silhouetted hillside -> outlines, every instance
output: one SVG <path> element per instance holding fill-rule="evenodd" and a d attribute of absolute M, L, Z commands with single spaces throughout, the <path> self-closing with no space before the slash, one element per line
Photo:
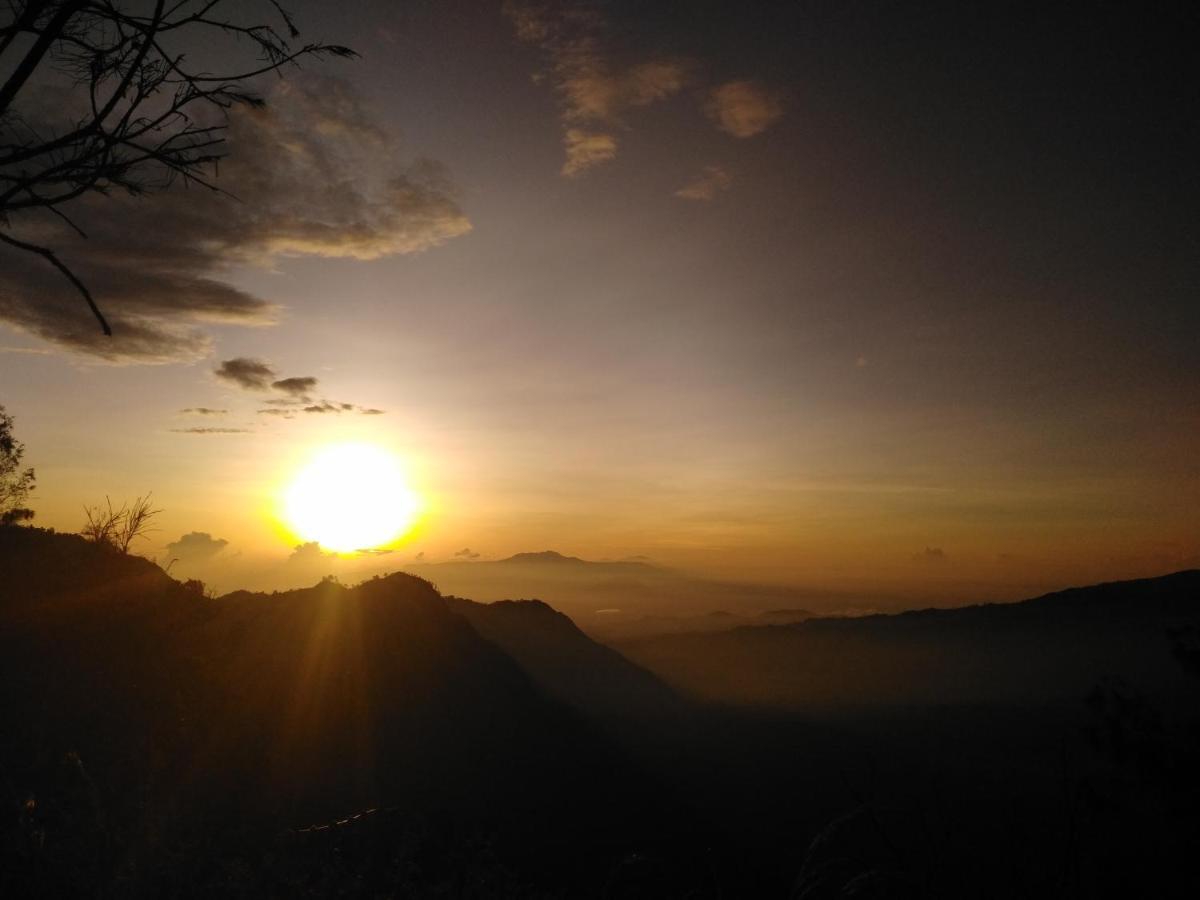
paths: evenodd
<path fill-rule="evenodd" d="M 7 844 L 41 841 L 28 855 L 34 870 L 9 870 L 9 884 L 78 891 L 78 880 L 110 883 L 137 854 L 142 877 L 185 847 L 214 860 L 293 828 L 378 807 L 399 809 L 403 819 L 449 816 L 535 855 L 553 851 L 565 865 L 578 853 L 613 852 L 651 827 L 656 801 L 647 783 L 571 709 L 543 693 L 517 663 L 449 608 L 427 581 L 400 574 L 347 588 L 330 581 L 308 589 L 268 595 L 239 592 L 213 600 L 174 581 L 150 563 L 85 543 L 80 537 L 0 527 L 0 704 L 8 724 L 0 741 L 5 806 L 28 811 L 5 825 Z M 70 859 L 59 882 L 45 867 L 45 859 Z"/>
<path fill-rule="evenodd" d="M 568 617 L 537 601 L 482 603 L 439 595 L 429 582 L 403 573 L 348 587 L 329 581 L 298 591 L 206 597 L 198 585 L 179 584 L 149 562 L 35 528 L 0 528 L 0 806 L 0 896 L 692 897 L 1064 897 L 1195 896 L 1193 858 L 1200 845 L 1200 724 L 1194 668 L 1199 573 L 1069 591 L 1022 603 L 666 636 L 625 644 L 635 663 L 590 639 Z M 720 703 L 689 705 L 638 662 L 691 693 Z M 540 559 L 536 568 L 569 569 L 590 564 Z"/>
<path fill-rule="evenodd" d="M 570 618 L 539 601 L 502 601 L 486 604 L 449 596 L 446 601 L 450 609 L 467 619 L 480 634 L 500 647 L 520 665 L 545 692 L 609 723 L 638 722 L 650 717 L 678 715 L 681 704 L 679 698 L 657 678 L 610 648 L 595 642 L 581 631 Z"/>
<path fill-rule="evenodd" d="M 772 611 L 790 613 L 783 621 L 795 621 L 807 616 L 806 610 L 815 606 L 845 608 L 846 602 L 833 600 L 827 592 L 784 586 L 730 582 L 698 577 L 640 560 L 588 560 L 549 551 L 519 553 L 505 559 L 408 564 L 404 569 L 434 582 L 443 593 L 467 597 L 483 602 L 536 597 L 570 616 L 582 631 L 599 639 L 727 627 L 737 623 L 720 621 L 724 616 L 737 617 L 749 624 Z M 707 613 L 680 615 L 680 610 L 707 610 Z"/>
<path fill-rule="evenodd" d="M 1188 676 L 1172 652 L 1170 631 L 1200 622 L 1200 572 L 1190 571 L 1157 578 L 1068 590 L 1021 602 L 837 619 L 813 619 L 786 626 L 742 627 L 718 633 L 669 635 L 615 643 L 622 652 L 688 695 L 735 704 L 760 704 L 793 707 L 928 703 L 1049 702 L 1083 697 L 1102 678 L 1114 675 L 1146 689 L 1169 692 L 1184 689 Z"/>

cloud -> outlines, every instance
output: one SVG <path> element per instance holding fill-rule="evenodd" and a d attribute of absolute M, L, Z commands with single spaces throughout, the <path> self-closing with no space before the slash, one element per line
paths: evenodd
<path fill-rule="evenodd" d="M 425 552 L 421 551 L 416 554 L 413 558 L 413 562 L 422 562 L 425 558 Z"/>
<path fill-rule="evenodd" d="M 311 541 L 296 546 L 288 558 L 288 563 L 300 564 L 321 561 L 336 557 L 337 553 L 330 553 L 323 550 L 319 542 Z"/>
<path fill-rule="evenodd" d="M 735 80 L 721 85 L 711 91 L 706 108 L 707 113 L 720 129 L 738 138 L 748 138 L 763 132 L 777 121 L 783 114 L 783 105 L 779 97 L 756 82 L 748 80 Z"/>
<path fill-rule="evenodd" d="M 615 137 L 609 134 L 585 131 L 581 129 L 571 128 L 564 133 L 564 145 L 566 156 L 561 172 L 565 175 L 573 176 L 616 157 L 617 143 Z"/>
<path fill-rule="evenodd" d="M 214 374 L 219 378 L 233 383 L 246 390 L 268 390 L 277 373 L 270 365 L 261 360 L 249 358 L 240 357 L 224 361 L 214 370 Z"/>
<path fill-rule="evenodd" d="M 185 408 L 180 410 L 180 414 L 187 415 L 187 414 L 205 416 L 220 416 L 228 413 L 228 409 L 217 409 L 205 407 L 194 407 L 190 408 Z"/>
<path fill-rule="evenodd" d="M 343 404 L 334 404 L 327 401 L 322 401 L 319 403 L 303 407 L 303 412 L 308 413 L 315 413 L 319 414 L 330 413 L 340 414 L 343 410 Z"/>
<path fill-rule="evenodd" d="M 317 378 L 309 376 L 291 377 L 271 382 L 271 388 L 297 398 L 307 397 L 315 388 L 318 382 Z"/>
<path fill-rule="evenodd" d="M 939 547 L 926 547 L 923 551 L 912 556 L 912 560 L 917 562 L 938 563 L 944 562 L 947 558 L 943 549 Z"/>
<path fill-rule="evenodd" d="M 301 255 L 366 260 L 427 250 L 471 230 L 443 168 L 428 159 L 404 163 L 396 144 L 345 82 L 300 73 L 275 85 L 264 109 L 231 109 L 226 156 L 215 179 L 224 194 L 180 181 L 152 197 L 86 195 L 67 211 L 89 237 L 84 239 L 54 218 L 35 212 L 11 217 L 12 235 L 51 248 L 89 287 L 114 328 L 114 336 L 106 339 L 73 287 L 41 258 L 6 246 L 0 252 L 0 320 L 68 350 L 119 363 L 159 363 L 199 359 L 211 353 L 212 341 L 201 327 L 208 323 L 266 325 L 274 322 L 278 308 L 269 301 L 226 282 L 233 266 L 268 266 L 281 257 Z"/>
<path fill-rule="evenodd" d="M 464 547 L 463 549 L 458 551 L 453 554 L 454 558 L 470 560 L 479 559 L 480 554 L 471 550 L 470 548 Z"/>
<path fill-rule="evenodd" d="M 326 413 L 359 412 L 365 415 L 383 415 L 385 410 L 373 408 L 364 408 L 352 403 L 331 401 L 326 399 L 314 400 L 311 394 L 320 382 L 315 376 L 295 376 L 278 379 L 275 367 L 260 359 L 241 357 L 223 361 L 214 371 L 217 377 L 232 383 L 243 389 L 256 392 L 275 391 L 287 395 L 279 398 L 269 398 L 262 400 L 265 405 L 278 408 L 260 409 L 256 413 L 292 419 L 295 411 L 322 414 Z"/>
<path fill-rule="evenodd" d="M 228 544 L 228 540 L 215 538 L 208 532 L 193 532 L 183 535 L 177 540 L 166 545 L 166 549 L 169 556 L 179 558 L 182 563 L 205 560 L 210 558 L 221 552 Z"/>
<path fill-rule="evenodd" d="M 252 429 L 240 428 L 206 427 L 189 427 L 191 428 L 171 429 L 172 433 L 191 434 L 238 434 L 251 433 Z"/>
<path fill-rule="evenodd" d="M 298 411 L 311 414 L 338 414 L 356 412 L 365 415 L 383 415 L 386 411 L 373 408 L 364 408 L 352 403 L 340 402 L 334 402 L 323 399 L 302 407 Z M 281 409 L 264 409 L 258 410 L 258 414 L 280 416 L 291 419 L 296 407 Z"/>
<path fill-rule="evenodd" d="M 616 157 L 617 143 L 611 129 L 623 125 L 624 116 L 632 109 L 649 106 L 679 94 L 691 80 L 693 66 L 687 60 L 665 57 L 625 63 L 616 62 L 607 22 L 597 9 L 575 2 L 536 3 L 525 0 L 507 0 L 502 9 L 513 24 L 518 40 L 539 46 L 547 67 L 536 79 L 549 82 L 558 96 L 566 157 L 561 173 L 572 177 Z"/>
<path fill-rule="evenodd" d="M 700 201 L 711 201 L 719 193 L 729 189 L 732 183 L 732 177 L 720 166 L 711 165 L 705 167 L 701 174 L 686 185 L 675 192 L 675 196 L 684 199 Z"/>

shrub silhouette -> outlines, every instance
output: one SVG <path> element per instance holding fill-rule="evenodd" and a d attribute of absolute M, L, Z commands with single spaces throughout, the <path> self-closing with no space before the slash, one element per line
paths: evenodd
<path fill-rule="evenodd" d="M 91 542 L 110 547 L 126 555 L 135 538 L 145 537 L 151 529 L 148 522 L 162 510 L 150 508 L 151 493 L 138 497 L 130 504 L 124 504 L 115 510 L 110 499 L 106 496 L 106 506 L 84 507 L 86 522 L 80 533 Z"/>

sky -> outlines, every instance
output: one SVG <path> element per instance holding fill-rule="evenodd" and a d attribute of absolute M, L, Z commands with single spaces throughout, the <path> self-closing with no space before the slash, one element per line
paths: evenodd
<path fill-rule="evenodd" d="M 419 523 L 377 566 L 551 549 L 590 559 L 638 558 L 714 577 L 937 602 L 1016 598 L 1038 590 L 1200 566 L 1200 392 L 1195 99 L 1184 20 L 944 3 L 450 2 L 289 4 L 304 37 L 352 46 L 362 59 L 315 62 L 261 86 L 269 102 L 261 114 L 235 110 L 219 179 L 239 200 L 177 187 L 159 195 L 88 197 L 76 204 L 86 241 L 44 215 L 13 219 L 13 232 L 52 242 L 90 283 L 117 332 L 104 338 L 69 287 L 39 261 L 0 248 L 0 396 L 38 473 L 37 525 L 75 532 L 85 505 L 154 493 L 158 528 L 140 551 L 166 562 L 194 531 L 198 572 L 271 582 L 300 540 L 278 521 L 279 497 L 304 460 L 330 443 L 370 442 L 395 455 L 425 507 Z"/>

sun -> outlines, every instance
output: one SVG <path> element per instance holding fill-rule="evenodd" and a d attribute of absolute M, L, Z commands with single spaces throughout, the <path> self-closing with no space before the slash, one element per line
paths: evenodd
<path fill-rule="evenodd" d="M 396 457 L 379 447 L 368 444 L 341 444 L 321 449 L 296 475 L 283 494 L 283 518 L 292 531 L 304 540 L 317 542 L 325 549 L 340 552 L 377 548 L 398 539 L 413 527 L 421 507 L 419 496 L 409 487 Z"/>

